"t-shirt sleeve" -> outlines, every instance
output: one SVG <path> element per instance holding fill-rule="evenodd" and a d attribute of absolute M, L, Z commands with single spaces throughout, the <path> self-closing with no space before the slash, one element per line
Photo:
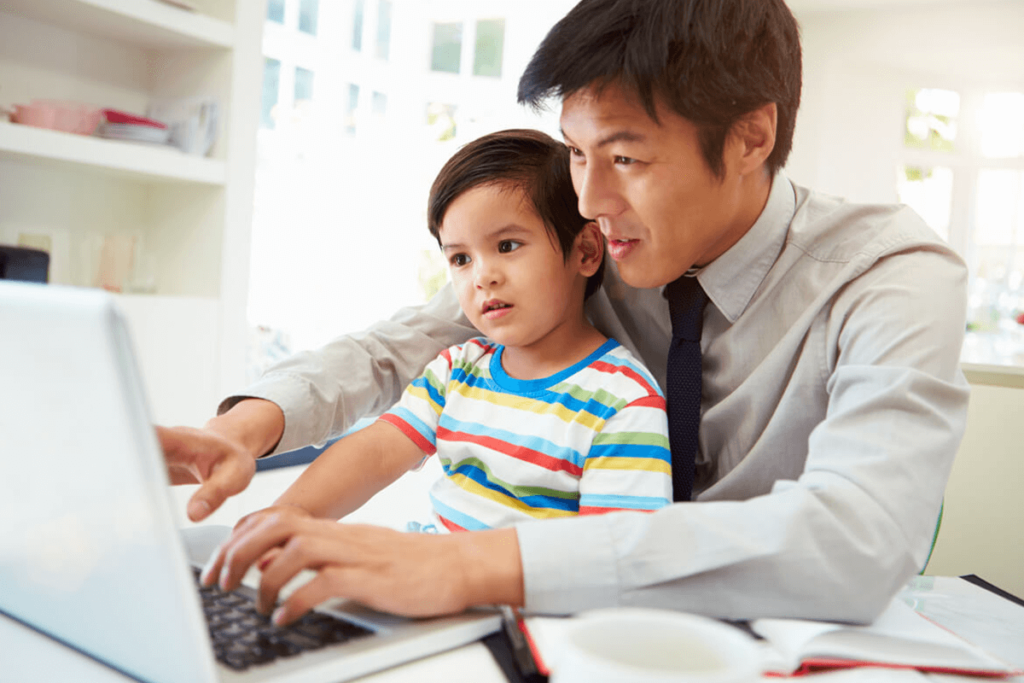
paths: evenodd
<path fill-rule="evenodd" d="M 452 371 L 452 353 L 457 347 L 443 350 L 426 368 L 423 373 L 407 387 L 399 401 L 379 419 L 395 426 L 414 442 L 426 455 L 433 455 L 436 451 L 436 433 L 440 415 L 445 406 L 447 385 Z"/>
<path fill-rule="evenodd" d="M 658 395 L 650 395 L 629 403 L 608 419 L 594 439 L 584 463 L 580 484 L 580 501 L 579 514 L 584 515 L 623 510 L 654 510 L 670 505 L 672 497 L 671 461 L 665 399 Z"/>

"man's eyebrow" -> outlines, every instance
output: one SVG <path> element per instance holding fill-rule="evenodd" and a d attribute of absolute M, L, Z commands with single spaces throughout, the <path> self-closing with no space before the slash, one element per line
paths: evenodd
<path fill-rule="evenodd" d="M 646 141 L 646 136 L 638 132 L 627 130 L 622 130 L 614 132 L 598 141 L 595 146 L 598 149 L 617 142 L 642 142 Z M 572 145 L 571 137 L 566 134 L 564 130 L 561 130 L 563 139 L 568 145 Z"/>
<path fill-rule="evenodd" d="M 511 235 L 530 232 L 528 229 L 516 223 L 509 223 L 487 233 L 485 237 L 489 239 L 495 239 Z M 464 248 L 464 245 L 460 243 L 442 243 L 441 246 L 442 251 Z"/>

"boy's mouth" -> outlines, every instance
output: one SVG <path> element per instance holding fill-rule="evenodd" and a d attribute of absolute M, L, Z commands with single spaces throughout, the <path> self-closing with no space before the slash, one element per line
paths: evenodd
<path fill-rule="evenodd" d="M 496 317 L 502 314 L 501 312 L 512 308 L 514 305 L 498 300 L 495 299 L 484 302 L 481 313 L 488 318 Z"/>

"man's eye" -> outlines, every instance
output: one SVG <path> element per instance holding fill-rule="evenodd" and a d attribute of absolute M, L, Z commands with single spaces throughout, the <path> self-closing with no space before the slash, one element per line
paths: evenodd
<path fill-rule="evenodd" d="M 449 260 L 452 265 L 457 266 L 464 266 L 470 262 L 470 258 L 465 254 L 460 253 L 452 256 Z"/>
<path fill-rule="evenodd" d="M 624 156 L 620 156 L 616 155 L 614 159 L 614 163 L 621 165 L 631 165 L 636 163 L 636 159 Z"/>
<path fill-rule="evenodd" d="M 571 158 L 572 157 L 583 158 L 583 153 L 579 148 L 568 146 Z"/>
<path fill-rule="evenodd" d="M 509 240 L 504 240 L 499 243 L 498 249 L 499 253 L 509 253 L 517 249 L 521 246 L 521 243 L 515 241 Z"/>

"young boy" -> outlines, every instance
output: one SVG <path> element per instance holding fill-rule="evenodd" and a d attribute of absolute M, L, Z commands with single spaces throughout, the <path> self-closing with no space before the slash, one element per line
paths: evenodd
<path fill-rule="evenodd" d="M 340 518 L 354 510 L 402 474 L 436 453 L 446 474 L 429 491 L 438 521 L 449 530 L 476 530 L 505 526 L 528 519 L 600 513 L 620 509 L 654 510 L 672 501 L 670 462 L 664 397 L 646 368 L 622 346 L 598 332 L 583 315 L 584 299 L 599 287 L 603 271 L 603 240 L 597 228 L 578 214 L 566 147 L 538 131 L 510 130 L 488 135 L 466 145 L 447 162 L 431 188 L 427 221 L 445 256 L 462 311 L 485 337 L 444 350 L 406 390 L 399 403 L 369 427 L 341 439 L 321 454 L 275 503 L 318 517 Z"/>

